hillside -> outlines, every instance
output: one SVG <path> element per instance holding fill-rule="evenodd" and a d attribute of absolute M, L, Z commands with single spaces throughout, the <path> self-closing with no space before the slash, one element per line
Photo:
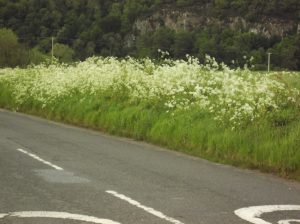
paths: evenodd
<path fill-rule="evenodd" d="M 137 57 L 147 57 L 158 58 L 157 48 L 168 51 L 173 58 L 184 58 L 186 54 L 194 55 L 203 61 L 206 53 L 232 66 L 243 66 L 252 56 L 257 69 L 265 69 L 267 51 L 273 53 L 272 60 L 273 68 L 300 70 L 300 22 L 300 2 L 296 0 L 270 0 L 266 1 L 234 0 L 140 0 L 99 1 L 95 0 L 62 0 L 58 1 L 50 0 L 41 1 L 35 0 L 16 0 L 12 1 L 0 0 L 0 27 L 12 29 L 16 34 L 23 48 L 28 49 L 33 48 L 43 54 L 48 54 L 51 50 L 51 37 L 54 37 L 55 49 L 55 56 L 63 61 L 82 60 L 92 55 L 115 56 L 122 56 L 129 55 Z M 2 67 L 6 64 L 0 61 Z"/>

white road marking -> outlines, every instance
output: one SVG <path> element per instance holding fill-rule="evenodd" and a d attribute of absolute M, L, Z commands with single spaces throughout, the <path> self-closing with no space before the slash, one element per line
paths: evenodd
<path fill-rule="evenodd" d="M 292 219 L 290 220 L 282 220 L 277 223 L 280 224 L 291 224 L 293 221 L 293 223 L 298 222 L 300 223 L 300 220 Z"/>
<path fill-rule="evenodd" d="M 118 192 L 108 190 L 106 193 L 110 194 L 116 197 L 129 203 L 130 204 L 135 206 L 139 208 L 144 210 L 149 213 L 164 220 L 168 221 L 174 224 L 185 224 L 173 218 L 169 217 L 165 215 L 161 212 L 154 210 L 153 208 L 147 207 L 139 203 L 139 202 L 132 199 L 124 195 L 117 193 Z"/>
<path fill-rule="evenodd" d="M 0 214 L 0 219 L 5 217 L 9 217 L 28 218 L 47 218 L 64 219 L 68 219 L 72 220 L 81 221 L 99 224 L 121 224 L 121 223 L 106 219 L 101 219 L 96 217 L 83 215 L 67 213 L 65 212 L 58 212 L 40 211 L 24 211 L 20 212 L 15 212 L 4 214 Z"/>
<path fill-rule="evenodd" d="M 242 219 L 252 223 L 255 224 L 273 224 L 260 218 L 261 215 L 265 213 L 269 213 L 279 211 L 291 211 L 300 210 L 300 205 L 267 205 L 263 206 L 256 206 L 238 209 L 234 213 Z M 288 224 L 287 220 L 282 220 L 280 224 Z"/>
<path fill-rule="evenodd" d="M 24 150 L 19 148 L 19 149 L 16 150 L 20 152 L 21 152 L 41 162 L 57 170 L 62 170 L 64 169 L 60 167 L 53 164 L 52 163 L 45 160 L 44 160 L 38 156 L 34 154 L 28 152 Z"/>

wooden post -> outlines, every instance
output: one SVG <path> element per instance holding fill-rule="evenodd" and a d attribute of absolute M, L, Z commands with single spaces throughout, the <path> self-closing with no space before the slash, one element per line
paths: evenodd
<path fill-rule="evenodd" d="M 51 40 L 51 63 L 53 63 L 54 55 L 54 37 L 52 37 Z"/>
<path fill-rule="evenodd" d="M 271 58 L 271 54 L 273 54 L 269 52 L 268 55 L 268 72 L 270 72 L 270 68 Z"/>

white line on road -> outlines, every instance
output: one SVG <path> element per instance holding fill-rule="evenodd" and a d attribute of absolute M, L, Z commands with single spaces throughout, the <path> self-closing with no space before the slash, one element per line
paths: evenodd
<path fill-rule="evenodd" d="M 21 152 L 41 162 L 57 170 L 62 170 L 64 169 L 51 163 L 45 160 L 44 160 L 38 156 L 34 154 L 28 152 L 24 150 L 19 148 L 19 149 L 16 150 L 20 152 Z"/>
<path fill-rule="evenodd" d="M 121 223 L 110 220 L 106 219 L 101 219 L 96 217 L 83 215 L 67 213 L 65 212 L 58 212 L 40 211 L 25 211 L 21 212 L 15 212 L 4 214 L 0 214 L 0 219 L 5 217 L 9 217 L 28 218 L 48 218 L 63 219 L 67 219 L 72 220 L 81 221 L 99 224 L 119 224 Z"/>
<path fill-rule="evenodd" d="M 264 220 L 260 218 L 262 214 L 266 213 L 270 213 L 278 211 L 295 211 L 300 210 L 300 205 L 266 205 L 264 206 L 257 206 L 242 208 L 235 211 L 234 213 L 242 219 L 254 224 L 273 224 Z M 285 223 L 286 224 L 288 220 L 285 221 L 284 220 L 280 221 L 281 224 Z"/>
<path fill-rule="evenodd" d="M 174 224 L 185 224 L 173 218 L 167 216 L 160 212 L 153 209 L 154 208 L 147 207 L 139 203 L 139 202 L 132 199 L 124 195 L 117 193 L 118 192 L 108 190 L 106 193 L 110 194 L 116 197 L 129 203 L 130 204 L 135 206 L 146 211 L 147 212 L 155 216 L 170 222 Z"/>
<path fill-rule="evenodd" d="M 292 219 L 290 220 L 282 220 L 277 223 L 280 224 L 291 224 L 296 222 L 300 223 L 300 222 L 299 218 L 298 220 L 296 219 Z"/>

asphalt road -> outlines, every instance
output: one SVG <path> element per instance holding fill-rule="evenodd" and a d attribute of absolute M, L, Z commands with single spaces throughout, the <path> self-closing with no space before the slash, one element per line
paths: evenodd
<path fill-rule="evenodd" d="M 56 123 L 26 115 L 0 110 L 0 224 L 32 224 L 36 223 L 49 224 L 76 224 L 80 223 L 127 224 L 242 224 L 250 223 L 261 224 L 277 223 L 289 224 L 300 223 L 300 184 L 269 175 L 254 171 L 244 170 L 214 163 L 184 155 L 158 147 L 123 138 L 109 136 L 98 132 Z M 257 207 L 248 209 L 235 213 L 237 209 L 248 207 L 271 205 L 267 207 Z M 244 221 L 243 216 L 252 222 Z"/>

